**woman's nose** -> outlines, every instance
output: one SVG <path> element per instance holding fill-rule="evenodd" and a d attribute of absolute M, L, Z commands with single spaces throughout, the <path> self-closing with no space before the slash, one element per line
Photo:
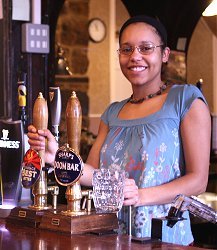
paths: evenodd
<path fill-rule="evenodd" d="M 130 56 L 131 59 L 135 59 L 139 60 L 142 59 L 142 55 L 139 51 L 139 48 L 135 46 L 133 51 L 131 55 Z"/>

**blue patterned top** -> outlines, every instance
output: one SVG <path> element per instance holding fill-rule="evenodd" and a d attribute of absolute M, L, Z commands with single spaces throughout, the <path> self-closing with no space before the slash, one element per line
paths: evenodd
<path fill-rule="evenodd" d="M 100 157 L 100 167 L 109 167 L 117 169 L 125 169 L 128 173 L 130 178 L 134 178 L 139 188 L 151 187 L 167 183 L 185 174 L 185 163 L 180 132 L 180 126 L 181 122 L 190 108 L 195 99 L 200 98 L 206 103 L 206 101 L 200 90 L 193 85 L 187 84 L 175 85 L 172 86 L 162 107 L 159 111 L 143 118 L 128 120 L 123 120 L 118 118 L 119 112 L 129 99 L 113 103 L 106 109 L 101 118 L 109 127 L 109 132 L 101 150 Z M 171 204 L 165 204 L 163 205 L 141 206 L 132 209 L 132 232 L 134 236 L 141 237 L 151 237 L 151 219 L 156 218 L 165 217 L 168 213 Z M 172 228 L 166 227 L 166 220 L 163 224 L 163 233 L 162 240 L 165 242 L 187 245 L 194 241 L 191 231 L 188 211 L 182 216 L 188 219 L 179 222 Z M 125 233 L 128 222 L 128 207 L 123 207 L 119 213 L 120 227 L 120 231 Z"/>

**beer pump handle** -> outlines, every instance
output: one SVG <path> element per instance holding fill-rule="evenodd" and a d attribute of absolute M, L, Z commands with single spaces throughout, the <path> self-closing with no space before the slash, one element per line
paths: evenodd
<path fill-rule="evenodd" d="M 51 131 L 52 133 L 55 137 L 58 143 L 59 139 L 59 127 L 61 116 L 61 97 L 60 88 L 58 87 L 49 87 L 49 110 L 51 121 L 52 131 Z"/>
<path fill-rule="evenodd" d="M 47 129 L 48 123 L 48 111 L 47 102 L 44 98 L 41 92 L 40 92 L 34 104 L 33 111 L 33 124 L 37 130 L 40 130 Z M 42 163 L 42 169 L 45 165 L 44 158 L 45 150 L 42 150 L 38 152 L 40 157 L 41 157 Z"/>
<path fill-rule="evenodd" d="M 18 87 L 18 98 L 19 114 L 19 118 L 22 122 L 25 134 L 27 131 L 27 113 L 26 108 L 27 100 L 27 88 L 26 84 L 27 80 L 27 73 L 21 72 L 19 75 L 17 83 Z"/>
<path fill-rule="evenodd" d="M 73 91 L 70 98 L 68 100 L 66 110 L 66 115 L 67 133 L 67 137 L 68 143 L 71 148 L 75 150 L 75 152 L 79 154 L 80 146 L 81 131 L 82 119 L 82 112 L 80 103 L 77 97 L 75 92 Z"/>

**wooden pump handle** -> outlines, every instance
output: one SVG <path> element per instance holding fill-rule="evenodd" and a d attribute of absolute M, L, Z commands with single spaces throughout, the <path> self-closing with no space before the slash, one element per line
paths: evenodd
<path fill-rule="evenodd" d="M 50 208 L 51 207 L 47 205 L 47 196 L 48 192 L 47 183 L 47 174 L 44 168 L 45 166 L 45 150 L 39 150 L 38 153 L 41 159 L 41 167 L 43 171 L 41 171 L 40 176 L 40 177 L 34 185 L 32 191 L 34 198 L 34 205 L 29 207 L 31 207 L 37 210 L 41 210 Z M 37 130 L 42 130 L 47 129 L 48 123 L 48 109 L 46 100 L 43 97 L 42 93 L 40 92 L 34 104 L 33 111 L 33 124 Z"/>
<path fill-rule="evenodd" d="M 47 102 L 44 98 L 41 92 L 40 92 L 34 104 L 33 111 L 33 124 L 37 130 L 40 130 L 47 129 L 48 123 L 48 111 Z"/>
<path fill-rule="evenodd" d="M 67 133 L 68 143 L 70 147 L 76 151 L 78 153 L 79 153 L 80 147 L 81 127 L 82 123 L 82 112 L 80 103 L 78 98 L 77 97 L 75 92 L 73 91 L 69 99 L 68 100 L 66 110 L 66 115 Z"/>
<path fill-rule="evenodd" d="M 39 94 L 34 104 L 33 111 L 33 124 L 37 130 L 40 130 L 47 129 L 48 123 L 48 111 L 47 102 L 44 98 L 41 92 L 39 92 Z M 38 152 L 41 159 L 42 169 L 45 165 L 45 150 L 41 150 Z"/>

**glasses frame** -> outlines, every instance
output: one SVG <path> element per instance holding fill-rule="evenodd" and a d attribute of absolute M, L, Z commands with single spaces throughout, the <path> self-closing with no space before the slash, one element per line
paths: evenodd
<path fill-rule="evenodd" d="M 155 45 L 147 46 L 142 45 L 138 46 L 134 45 L 136 46 L 130 46 L 132 45 L 128 46 L 132 48 L 132 50 L 130 54 L 126 54 L 122 52 L 121 53 L 121 48 L 117 49 L 118 54 L 120 55 L 127 56 L 131 56 L 134 52 L 136 48 L 138 52 L 142 55 L 149 55 L 153 53 L 155 48 L 162 47 L 163 47 L 163 44 L 159 45 Z M 140 48 L 141 46 L 146 47 L 148 47 L 153 50 L 149 51 L 151 52 L 145 53 L 141 52 L 141 48 Z"/>

